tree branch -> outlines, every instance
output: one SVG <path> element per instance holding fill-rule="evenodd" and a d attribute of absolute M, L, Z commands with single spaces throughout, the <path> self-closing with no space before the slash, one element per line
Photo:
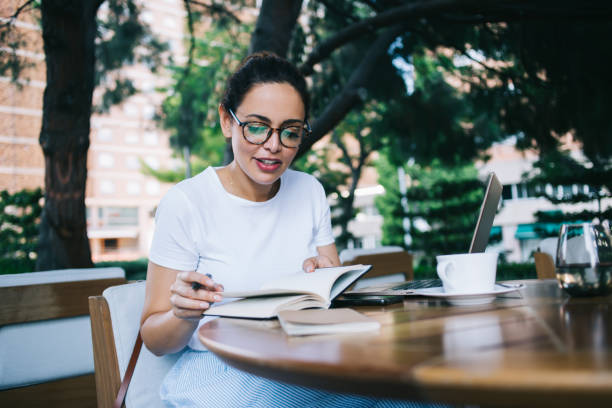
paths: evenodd
<path fill-rule="evenodd" d="M 361 133 L 362 129 L 360 129 L 355 133 L 355 137 L 356 137 L 359 144 L 360 148 L 358 163 L 358 167 L 361 168 L 364 164 L 371 151 L 366 151 L 366 144 L 363 137 Z"/>
<path fill-rule="evenodd" d="M 591 5 L 589 7 L 577 2 L 562 7 L 555 2 L 534 2 L 527 0 L 489 0 L 485 1 L 471 0 L 423 0 L 392 8 L 373 17 L 362 20 L 340 31 L 320 44 L 314 49 L 300 68 L 304 75 L 312 74 L 314 65 L 325 59 L 335 50 L 361 36 L 381 28 L 424 17 L 435 17 L 458 22 L 469 23 L 512 21 L 518 19 L 552 19 L 567 18 L 573 20 L 577 18 L 586 19 L 606 19 L 612 17 L 612 4 Z"/>
<path fill-rule="evenodd" d="M 204 3 L 200 1 L 194 0 L 184 0 L 187 8 L 187 3 L 191 3 L 202 7 L 208 9 L 212 14 L 216 14 L 225 15 L 231 18 L 237 23 L 242 23 L 242 21 L 231 11 L 223 5 L 215 3 L 209 4 Z"/>
<path fill-rule="evenodd" d="M 31 4 L 35 2 L 35 0 L 29 0 L 25 2 L 25 3 L 18 7 L 14 14 L 8 18 L 6 22 L 1 25 L 0 24 L 0 28 L 3 28 L 11 26 L 15 21 L 18 17 L 20 13 L 24 11 L 28 6 L 33 5 Z"/>
<path fill-rule="evenodd" d="M 336 14 L 344 18 L 347 23 L 354 23 L 359 20 L 354 16 L 349 14 L 348 14 L 341 10 L 335 5 L 333 1 L 325 0 L 319 0 L 319 2 L 323 4 L 327 9 Z"/>
<path fill-rule="evenodd" d="M 369 0 L 361 0 L 361 2 L 367 5 L 372 9 L 376 11 L 380 11 L 381 7 L 381 6 L 377 1 Z"/>
<path fill-rule="evenodd" d="M 458 0 L 440 0 L 426 1 L 422 1 L 394 8 L 367 19 L 362 20 L 342 30 L 316 47 L 310 54 L 305 62 L 300 66 L 300 70 L 306 75 L 312 74 L 314 65 L 328 57 L 333 51 L 363 35 L 372 32 L 381 27 L 385 27 L 399 23 L 404 23 L 407 18 L 412 18 L 423 17 L 437 11 L 443 10 L 457 5 Z"/>
<path fill-rule="evenodd" d="M 334 131 L 332 136 L 332 140 L 336 145 L 341 150 L 342 154 L 341 160 L 348 166 L 352 175 L 354 173 L 355 169 L 352 162 L 347 148 L 338 132 Z"/>
<path fill-rule="evenodd" d="M 300 147 L 299 156 L 310 149 L 314 144 L 338 124 L 346 115 L 351 110 L 365 99 L 364 90 L 363 86 L 372 74 L 377 65 L 380 58 L 385 55 L 389 46 L 406 28 L 402 25 L 397 25 L 386 30 L 373 42 L 368 50 L 365 54 L 360 65 L 355 70 L 349 79 L 344 88 L 327 106 L 325 110 L 313 124 L 311 137 L 305 140 Z"/>
<path fill-rule="evenodd" d="M 187 23 L 189 34 L 189 41 L 190 43 L 188 51 L 188 59 L 183 71 L 180 79 L 175 88 L 181 90 L 185 80 L 189 77 L 193 63 L 193 57 L 195 50 L 195 41 L 193 21 L 193 14 L 191 8 L 191 0 L 184 0 L 184 3 L 187 14 Z"/>
<path fill-rule="evenodd" d="M 275 53 L 280 56 L 285 57 L 289 48 L 290 41 L 302 6 L 302 0 L 263 0 L 261 6 L 260 12 L 251 39 L 251 43 L 249 47 L 248 54 L 260 51 L 270 51 Z"/>

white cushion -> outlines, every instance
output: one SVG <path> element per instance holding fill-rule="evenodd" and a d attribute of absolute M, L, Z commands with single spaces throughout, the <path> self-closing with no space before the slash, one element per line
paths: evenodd
<path fill-rule="evenodd" d="M 90 320 L 88 315 L 81 316 L 5 325 L 0 328 L 0 389 L 7 389 L 93 373 L 94 369 Z M 6 287 L 115 278 L 125 278 L 124 269 L 117 267 L 104 268 L 70 269 L 14 274 L 0 275 L 0 287 Z"/>
<path fill-rule="evenodd" d="M 81 375 L 94 373 L 92 345 L 89 315 L 69 318 L 13 324 L 0 327 L 0 389 L 5 389 L 34 384 Z"/>
<path fill-rule="evenodd" d="M 105 268 L 68 269 L 47 271 L 0 275 L 0 287 L 23 286 L 50 283 L 78 281 L 102 279 L 121 278 L 125 278 L 125 273 L 123 269 L 119 267 L 109 267 Z"/>
<path fill-rule="evenodd" d="M 107 288 L 103 294 L 109 305 L 121 377 L 123 378 L 128 365 L 139 328 L 141 315 L 144 303 L 145 289 L 145 282 L 134 283 Z M 174 364 L 180 355 L 179 353 L 158 357 L 153 354 L 143 344 L 126 397 L 126 407 L 131 408 L 165 407 L 159 396 L 159 389 L 162 381 L 166 374 Z"/>

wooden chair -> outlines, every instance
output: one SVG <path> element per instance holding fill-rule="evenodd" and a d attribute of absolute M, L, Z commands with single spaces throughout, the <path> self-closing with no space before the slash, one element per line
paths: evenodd
<path fill-rule="evenodd" d="M 411 254 L 403 250 L 400 251 L 357 255 L 353 258 L 344 262 L 343 265 L 366 264 L 372 265 L 372 269 L 357 283 L 356 287 L 387 283 L 391 281 L 385 278 L 391 278 L 397 281 L 414 280 L 413 262 L 413 258 Z"/>
<path fill-rule="evenodd" d="M 105 290 L 101 296 L 93 296 L 89 298 L 89 307 L 90 311 L 98 408 L 112 407 L 128 364 L 138 334 L 145 293 L 145 281 L 112 287 Z M 180 355 L 179 353 L 158 357 L 154 355 L 143 345 L 126 395 L 125 406 L 131 408 L 155 408 L 164 406 L 159 396 L 159 389 L 164 376 L 174 364 Z"/>
<path fill-rule="evenodd" d="M 554 260 L 550 254 L 543 252 L 534 252 L 534 256 L 536 271 L 538 279 L 555 279 L 556 277 Z"/>
<path fill-rule="evenodd" d="M 11 275 L 0 275 L 0 342 L 2 350 L 0 356 L 0 406 L 57 407 L 96 407 L 96 396 L 89 324 L 87 296 L 100 294 L 109 286 L 125 283 L 125 274 L 122 268 L 91 268 L 27 273 Z"/>

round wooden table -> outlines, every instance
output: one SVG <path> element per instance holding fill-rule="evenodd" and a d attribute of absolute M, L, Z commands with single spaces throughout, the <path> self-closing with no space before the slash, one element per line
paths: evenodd
<path fill-rule="evenodd" d="M 408 296 L 403 303 L 387 307 L 358 308 L 364 313 L 378 320 L 382 326 L 380 331 L 354 334 L 287 337 L 276 322 L 221 318 L 210 322 L 200 328 L 199 335 L 202 343 L 230 365 L 257 375 L 291 383 L 337 391 L 379 396 L 467 404 L 498 406 L 612 406 L 612 297 L 570 298 L 560 292 L 555 280 L 523 281 L 526 285 L 522 290 L 497 297 L 493 303 L 479 306 L 452 306 L 439 299 Z"/>

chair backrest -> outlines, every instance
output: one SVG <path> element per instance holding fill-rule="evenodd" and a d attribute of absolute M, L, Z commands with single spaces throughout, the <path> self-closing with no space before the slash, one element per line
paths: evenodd
<path fill-rule="evenodd" d="M 344 262 L 343 265 L 366 264 L 372 265 L 372 269 L 361 279 L 353 286 L 356 288 L 372 285 L 384 284 L 397 281 L 414 280 L 413 263 L 413 258 L 411 254 L 403 250 L 398 251 L 366 254 L 353 256 L 353 258 Z"/>
<path fill-rule="evenodd" d="M 102 295 L 89 298 L 98 406 L 100 408 L 111 407 L 119 389 L 121 381 L 124 375 L 138 334 L 145 293 L 145 281 L 107 288 Z M 125 406 L 129 408 L 145 407 L 152 408 L 164 406 L 159 396 L 159 389 L 163 378 L 179 357 L 180 353 L 158 357 L 153 355 L 143 344 L 126 397 Z"/>
<path fill-rule="evenodd" d="M 95 390 L 93 378 L 94 367 L 89 324 L 88 296 L 101 294 L 103 290 L 109 286 L 125 283 L 125 271 L 121 268 L 107 268 L 71 269 L 16 274 L 0 275 L 0 391 L 0 405 L 12 406 L 12 398 L 18 398 L 20 406 L 29 406 L 38 401 L 46 401 L 45 405 L 53 407 L 54 401 L 63 406 L 91 406 L 95 401 Z"/>
<path fill-rule="evenodd" d="M 556 279 L 555 266 L 553 259 L 551 255 L 545 252 L 534 252 L 534 256 L 536 271 L 538 279 Z"/>
<path fill-rule="evenodd" d="M 399 246 L 380 246 L 373 248 L 347 248 L 342 250 L 339 254 L 340 261 L 342 264 L 349 265 L 350 263 L 355 257 L 363 255 L 377 254 L 393 252 L 399 252 L 405 250 Z"/>

